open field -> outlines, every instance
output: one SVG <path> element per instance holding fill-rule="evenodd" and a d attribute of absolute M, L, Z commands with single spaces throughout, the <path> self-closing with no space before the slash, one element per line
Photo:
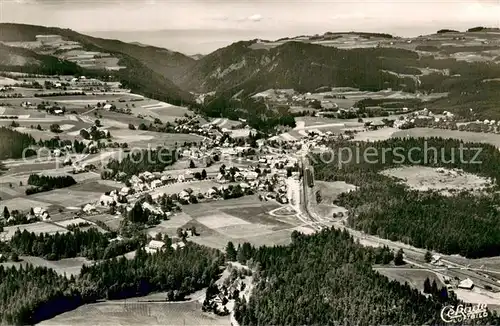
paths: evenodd
<path fill-rule="evenodd" d="M 183 212 L 170 217 L 169 220 L 163 221 L 159 224 L 153 227 L 148 229 L 148 234 L 152 236 L 156 235 L 158 233 L 166 234 L 171 237 L 176 236 L 178 228 L 183 227 L 189 222 L 192 221 L 192 217 L 188 215 Z"/>
<path fill-rule="evenodd" d="M 68 104 L 87 105 L 89 104 L 94 105 L 99 102 L 101 103 L 110 101 L 119 100 L 125 96 L 122 94 L 108 94 L 110 93 L 102 94 L 97 94 L 95 95 L 88 94 L 86 95 L 67 95 L 57 96 L 43 97 L 43 101 L 48 101 L 55 102 L 63 104 Z"/>
<path fill-rule="evenodd" d="M 391 138 L 395 133 L 399 132 L 399 129 L 395 128 L 380 128 L 382 129 L 372 130 L 368 130 L 359 132 L 354 135 L 354 141 L 382 141 Z"/>
<path fill-rule="evenodd" d="M 445 193 L 449 193 L 452 191 L 457 191 L 470 190 L 475 191 L 486 188 L 492 185 L 491 180 L 469 173 L 459 171 L 443 169 L 439 170 L 431 167 L 417 166 L 409 166 L 407 167 L 403 167 L 388 169 L 381 172 L 384 175 L 401 179 L 411 188 L 422 191 L 433 190 L 442 191 Z"/>
<path fill-rule="evenodd" d="M 221 326 L 230 325 L 229 316 L 225 317 L 219 317 L 212 314 L 205 313 L 201 311 L 201 304 L 197 302 L 175 302 L 171 303 L 163 302 L 152 302 L 109 301 L 99 303 L 84 305 L 72 311 L 67 312 L 47 321 L 43 321 L 40 325 L 87 325 L 90 323 L 93 325 L 184 325 L 208 325 Z"/>
<path fill-rule="evenodd" d="M 473 290 L 457 289 L 453 290 L 456 294 L 459 299 L 465 302 L 475 304 L 484 303 L 482 304 L 487 304 L 489 309 L 492 310 L 500 311 L 500 295 L 497 293 L 492 293 L 488 291 L 484 291 L 476 288 L 471 289 Z"/>
<path fill-rule="evenodd" d="M 106 214 L 99 214 L 101 215 L 96 215 L 86 216 L 81 220 L 85 221 L 89 221 L 92 223 L 94 223 L 98 221 L 103 223 L 107 226 L 112 230 L 114 231 L 118 231 L 120 227 L 121 222 L 124 218 L 122 216 Z"/>
<path fill-rule="evenodd" d="M 189 114 L 191 112 L 186 108 L 177 106 L 163 102 L 157 101 L 149 100 L 147 101 L 153 103 L 141 103 L 141 108 L 153 115 L 159 117 L 163 121 L 173 121 L 172 117 L 173 118 L 180 117 L 184 117 L 185 114 Z"/>
<path fill-rule="evenodd" d="M 18 83 L 18 81 L 10 78 L 4 77 L 0 77 L 0 86 L 14 85 L 14 84 Z"/>
<path fill-rule="evenodd" d="M 32 164 L 23 164 L 12 166 L 13 165 L 8 166 L 8 173 L 4 175 L 0 176 L 0 183 L 13 183 L 13 185 L 18 185 L 21 180 L 25 185 L 27 181 L 30 174 L 37 173 L 51 173 L 51 171 L 59 171 L 59 173 L 63 173 L 69 171 L 70 168 L 66 167 L 57 169 L 56 161 L 49 162 L 45 161 L 45 162 L 36 163 Z"/>
<path fill-rule="evenodd" d="M 120 142 L 124 142 L 129 143 L 129 147 L 143 147 L 147 149 L 148 145 L 152 147 L 161 146 L 172 146 L 176 143 L 181 145 L 185 142 L 199 142 L 203 141 L 203 137 L 197 135 L 176 133 L 171 134 L 169 133 L 162 133 L 147 131 L 118 130 L 117 130 L 111 131 L 112 136 Z"/>
<path fill-rule="evenodd" d="M 98 173 L 94 172 L 86 172 L 82 173 L 79 173 L 75 174 L 71 173 L 68 173 L 66 174 L 71 176 L 79 183 L 90 180 L 98 180 L 100 179 L 100 175 Z"/>
<path fill-rule="evenodd" d="M 308 200 L 316 205 L 312 205 L 310 209 L 315 211 L 319 216 L 330 217 L 337 213 L 345 213 L 347 210 L 344 208 L 333 204 L 333 201 L 342 193 L 354 190 L 357 188 L 354 185 L 348 184 L 342 181 L 329 182 L 321 181 L 315 181 L 315 184 L 311 193 L 313 197 Z M 319 193 L 321 197 L 321 201 L 317 204 L 316 197 L 316 193 Z"/>
<path fill-rule="evenodd" d="M 31 207 L 32 208 L 38 207 L 47 208 L 51 206 L 51 204 L 44 201 L 40 201 L 32 199 L 24 198 L 16 197 L 18 198 L 14 198 L 2 201 L 0 204 L 0 210 L 3 212 L 5 205 L 9 210 L 13 210 L 16 209 L 20 211 L 29 211 Z"/>
<path fill-rule="evenodd" d="M 395 280 L 401 283 L 408 283 L 412 287 L 421 291 L 423 291 L 423 285 L 426 278 L 428 278 L 431 282 L 435 280 L 439 288 L 445 285 L 438 276 L 433 272 L 429 270 L 417 269 L 410 268 L 406 267 L 398 268 L 385 268 L 381 267 L 379 268 L 375 268 L 376 271 L 392 280 Z"/>
<path fill-rule="evenodd" d="M 178 193 L 186 189 L 192 189 L 195 193 L 200 192 L 204 193 L 213 187 L 220 187 L 220 184 L 213 181 L 207 180 L 200 181 L 196 181 L 179 183 L 175 183 L 163 186 L 150 193 L 153 196 L 163 194 L 167 194 L 169 195 Z"/>
<path fill-rule="evenodd" d="M 77 225 L 83 223 L 88 223 L 90 222 L 86 220 L 81 218 L 75 218 L 71 219 L 68 219 L 55 222 L 53 223 L 60 226 L 64 228 L 66 228 L 71 225 Z"/>
<path fill-rule="evenodd" d="M 170 221 L 162 222 L 164 226 L 171 224 L 168 231 L 172 232 L 181 222 L 196 226 L 199 236 L 189 238 L 193 242 L 215 248 L 224 249 L 229 240 L 236 244 L 248 242 L 258 246 L 263 245 L 271 245 L 286 244 L 290 242 L 290 236 L 294 229 L 303 224 L 293 216 L 286 216 L 278 217 L 272 216 L 269 212 L 281 206 L 271 202 L 260 202 L 256 196 L 246 196 L 241 198 L 222 201 L 218 201 L 184 206 L 183 209 L 186 219 L 175 223 L 177 216 L 173 216 Z"/>
<path fill-rule="evenodd" d="M 402 130 L 397 132 L 392 135 L 392 137 L 428 137 L 426 138 L 434 137 L 451 138 L 460 139 L 464 141 L 469 142 L 488 143 L 495 146 L 500 147 L 500 134 L 484 133 L 469 132 L 450 130 L 439 129 L 425 128 L 414 128 L 412 129 Z"/>
<path fill-rule="evenodd" d="M 84 204 L 98 201 L 102 194 L 103 193 L 98 192 L 82 191 L 67 188 L 65 189 L 59 189 L 53 190 L 49 192 L 32 195 L 33 198 L 37 199 L 57 205 L 65 207 L 71 207 L 84 205 Z"/>
<path fill-rule="evenodd" d="M 80 275 L 81 267 L 86 264 L 90 264 L 92 262 L 83 257 L 67 258 L 55 261 L 49 261 L 45 259 L 39 257 L 27 256 L 20 256 L 21 262 L 11 262 L 1 263 L 0 265 L 7 267 L 16 266 L 14 267 L 24 266 L 27 264 L 31 264 L 34 266 L 51 268 L 55 270 L 58 274 L 62 275 L 66 274 L 67 278 L 74 274 L 75 276 Z"/>
<path fill-rule="evenodd" d="M 68 230 L 55 224 L 47 222 L 35 222 L 35 223 L 20 225 L 10 226 L 4 227 L 4 231 L 1 233 L 1 237 L 5 240 L 10 240 L 17 230 L 24 231 L 24 230 L 38 234 L 46 233 L 50 234 L 54 234 L 58 232 L 63 233 L 69 232 Z"/>
<path fill-rule="evenodd" d="M 471 265 L 468 267 L 475 268 L 481 268 L 493 270 L 498 270 L 499 272 L 496 276 L 500 278 L 500 260 L 500 256 L 475 259 L 469 259 L 462 257 L 458 255 L 452 255 L 447 257 L 447 260 L 458 264 L 465 265 Z"/>
<path fill-rule="evenodd" d="M 97 111 L 99 115 L 102 116 L 102 119 L 106 119 L 113 120 L 120 123 L 125 124 L 127 125 L 126 129 L 127 128 L 129 123 L 132 124 L 137 127 L 139 124 L 143 123 L 147 124 L 151 123 L 151 120 L 143 119 L 137 117 L 133 115 L 130 115 L 101 109 Z"/>

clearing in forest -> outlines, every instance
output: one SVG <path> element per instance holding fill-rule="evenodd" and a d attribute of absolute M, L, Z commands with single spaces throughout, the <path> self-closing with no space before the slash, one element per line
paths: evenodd
<path fill-rule="evenodd" d="M 454 192 L 458 192 L 466 190 L 476 191 L 485 189 L 493 185 L 491 179 L 468 173 L 458 169 L 454 169 L 436 168 L 420 166 L 408 166 L 404 167 L 393 168 L 382 171 L 381 174 L 403 180 L 410 188 L 421 191 L 434 190 L 439 191 L 445 195 L 449 195 Z"/>

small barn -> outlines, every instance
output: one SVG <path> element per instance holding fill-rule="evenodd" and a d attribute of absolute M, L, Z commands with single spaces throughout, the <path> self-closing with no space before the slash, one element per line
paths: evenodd
<path fill-rule="evenodd" d="M 474 287 L 474 285 L 473 281 L 469 278 L 463 280 L 458 284 L 458 288 L 470 290 Z"/>

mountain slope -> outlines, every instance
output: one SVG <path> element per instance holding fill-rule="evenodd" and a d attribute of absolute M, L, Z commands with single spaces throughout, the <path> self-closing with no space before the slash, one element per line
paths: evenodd
<path fill-rule="evenodd" d="M 0 43 L 0 70 L 4 70 L 17 71 L 29 73 L 51 75 L 55 74 L 60 75 L 80 75 L 84 74 L 88 71 L 74 63 L 69 61 L 60 59 L 49 55 L 39 54 L 30 50 L 22 48 L 9 47 Z M 104 75 L 104 73 L 100 74 L 97 72 L 90 73 L 95 76 Z"/>
<path fill-rule="evenodd" d="M 271 88 L 291 88 L 310 91 L 322 86 L 347 86 L 358 87 L 362 89 L 380 89 L 390 87 L 410 90 L 415 88 L 415 81 L 410 78 L 400 78 L 384 70 L 404 74 L 419 73 L 418 69 L 407 67 L 401 59 L 418 60 L 418 54 L 408 50 L 384 48 L 343 50 L 319 45 L 299 42 L 288 42 L 268 50 L 252 48 L 256 41 L 234 43 L 230 46 L 216 51 L 199 60 L 190 70 L 186 77 L 180 84 L 184 88 L 202 91 L 215 90 L 219 91 L 234 88 L 243 89 L 245 93 L 251 93 Z"/>
<path fill-rule="evenodd" d="M 499 120 L 498 104 L 500 99 L 500 35 L 497 31 L 488 29 L 461 32 L 450 31 L 412 38 L 389 37 L 385 35 L 362 33 L 327 33 L 322 36 L 304 36 L 273 41 L 256 40 L 236 43 L 216 51 L 198 60 L 178 83 L 181 87 L 199 92 L 217 91 L 217 103 L 228 103 L 235 94 L 243 98 L 268 89 L 294 89 L 300 92 L 312 92 L 322 87 L 353 87 L 366 90 L 392 89 L 425 95 L 431 93 L 448 93 L 447 97 L 426 102 L 426 108 L 442 111 L 446 110 L 460 114 L 468 114 L 472 108 L 476 118 Z M 211 113 L 216 114 L 225 110 L 216 110 Z M 233 108 L 239 107 L 234 103 Z"/>
<path fill-rule="evenodd" d="M 185 69 L 191 65 L 195 60 L 177 52 L 174 52 L 159 48 L 126 43 L 120 41 L 95 38 L 67 29 L 30 25 L 5 23 L 0 25 L 0 42 L 15 42 L 15 46 L 30 46 L 29 42 L 34 42 L 37 35 L 59 35 L 66 41 L 78 42 L 82 48 L 88 51 L 96 51 L 110 54 L 119 59 L 119 64 L 127 68 L 110 73 L 121 80 L 123 84 L 127 85 L 134 91 L 144 95 L 175 104 L 192 103 L 193 99 L 191 94 L 181 89 L 171 81 L 168 77 L 184 74 Z M 55 56 L 62 56 L 66 50 L 56 50 L 51 53 L 47 53 L 42 45 L 41 47 L 33 50 L 37 52 L 41 52 Z M 27 45 L 22 43 L 27 41 Z"/>

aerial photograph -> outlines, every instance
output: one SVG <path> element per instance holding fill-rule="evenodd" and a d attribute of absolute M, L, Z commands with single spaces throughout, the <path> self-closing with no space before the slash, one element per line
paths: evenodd
<path fill-rule="evenodd" d="M 496 0 L 391 1 L 288 0 L 0 0 L 0 325 L 122 326 L 439 325 L 500 325 L 500 2 Z"/>

